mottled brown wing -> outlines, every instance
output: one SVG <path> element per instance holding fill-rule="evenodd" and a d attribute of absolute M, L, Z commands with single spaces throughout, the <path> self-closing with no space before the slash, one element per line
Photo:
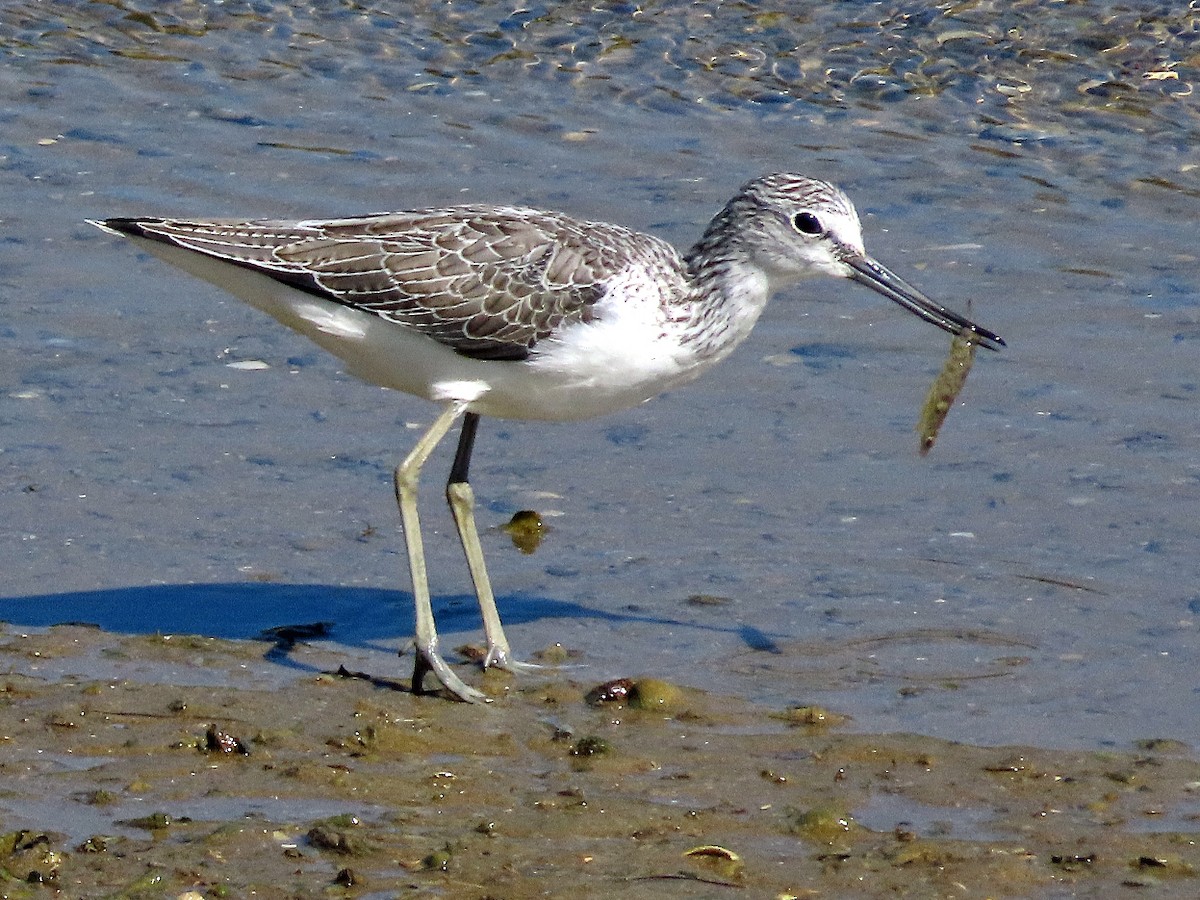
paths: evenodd
<path fill-rule="evenodd" d="M 326 221 L 278 222 L 192 222 L 177 220 L 108 220 L 108 226 L 167 242 L 260 272 L 299 289 L 413 328 L 465 355 L 484 359 L 522 359 L 537 342 L 565 323 L 590 321 L 608 280 L 638 258 L 638 248 L 649 246 L 658 254 L 671 252 L 667 246 L 614 225 L 580 222 L 558 214 L 516 208 L 458 207 Z"/>

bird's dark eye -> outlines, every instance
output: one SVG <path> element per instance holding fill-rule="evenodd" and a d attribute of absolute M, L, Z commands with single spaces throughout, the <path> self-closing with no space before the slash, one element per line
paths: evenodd
<path fill-rule="evenodd" d="M 793 218 L 792 223 L 795 230 L 803 234 L 810 235 L 819 235 L 825 230 L 817 216 L 810 212 L 802 212 L 797 214 Z"/>

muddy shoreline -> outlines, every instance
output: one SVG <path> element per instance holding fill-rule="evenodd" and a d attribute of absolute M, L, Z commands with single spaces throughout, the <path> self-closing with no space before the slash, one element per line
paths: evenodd
<path fill-rule="evenodd" d="M 181 636 L 122 636 L 83 626 L 60 626 L 33 634 L 10 628 L 0 643 L 0 877 L 6 897 L 289 897 L 764 896 L 781 897 L 1118 896 L 1125 889 L 1154 885 L 1156 897 L 1194 896 L 1200 853 L 1194 836 L 1200 815 L 1200 760 L 1178 741 L 1148 739 L 1122 753 L 974 746 L 907 734 L 861 734 L 832 714 L 761 708 L 741 700 L 680 689 L 641 709 L 584 701 L 592 687 L 566 668 L 516 680 L 502 673 L 463 672 L 497 699 L 486 709 L 408 693 L 405 680 L 324 672 L 299 676 L 274 690 L 246 686 L 246 672 L 268 665 L 269 644 Z M 127 677 L 106 679 L 36 674 L 50 661 L 59 673 L 97 654 L 119 662 Z M 165 684 L 143 676 L 164 666 L 229 673 L 224 687 Z M 328 651 L 297 644 L 288 656 L 315 669 L 326 667 Z"/>

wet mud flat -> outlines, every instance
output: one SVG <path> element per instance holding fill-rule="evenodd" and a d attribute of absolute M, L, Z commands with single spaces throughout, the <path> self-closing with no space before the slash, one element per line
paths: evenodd
<path fill-rule="evenodd" d="M 577 670 L 564 668 L 515 679 L 503 673 L 467 674 L 496 700 L 486 708 L 409 694 L 407 679 L 340 671 L 330 649 L 296 644 L 286 655 L 298 674 L 273 686 L 251 675 L 268 667 L 269 645 L 183 636 L 122 636 L 83 626 L 60 626 L 39 632 L 0 631 L 0 874 L 0 895 L 7 897 L 604 897 L 1123 897 L 1193 897 L 1200 888 L 1200 758 L 1179 741 L 1149 738 L 1120 752 L 1061 751 L 1026 747 L 977 747 L 914 735 L 857 733 L 834 712 L 811 707 L 772 709 L 653 682 L 606 686 L 603 704 Z M 85 678 L 97 658 L 116 664 L 121 677 Z"/>

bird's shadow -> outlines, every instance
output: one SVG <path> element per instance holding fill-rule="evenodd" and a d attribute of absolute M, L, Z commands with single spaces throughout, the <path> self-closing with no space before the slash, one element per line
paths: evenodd
<path fill-rule="evenodd" d="M 93 625 L 110 632 L 134 635 L 157 634 L 189 634 L 235 640 L 262 640 L 270 643 L 263 656 L 276 663 L 307 671 L 314 668 L 291 657 L 292 645 L 309 637 L 328 638 L 341 645 L 373 651 L 394 652 L 413 631 L 412 598 L 408 592 L 336 585 L 235 582 L 231 583 L 154 585 L 0 598 L 0 620 L 16 626 L 45 627 L 70 623 Z M 517 594 L 499 599 L 506 625 L 515 625 L 551 618 L 600 620 L 618 623 L 646 623 L 672 627 L 741 632 L 737 625 L 721 627 L 631 610 L 605 611 L 557 599 Z M 435 597 L 435 610 L 440 630 L 445 633 L 478 629 L 478 609 L 473 595 Z M 326 626 L 307 632 L 310 622 Z"/>

